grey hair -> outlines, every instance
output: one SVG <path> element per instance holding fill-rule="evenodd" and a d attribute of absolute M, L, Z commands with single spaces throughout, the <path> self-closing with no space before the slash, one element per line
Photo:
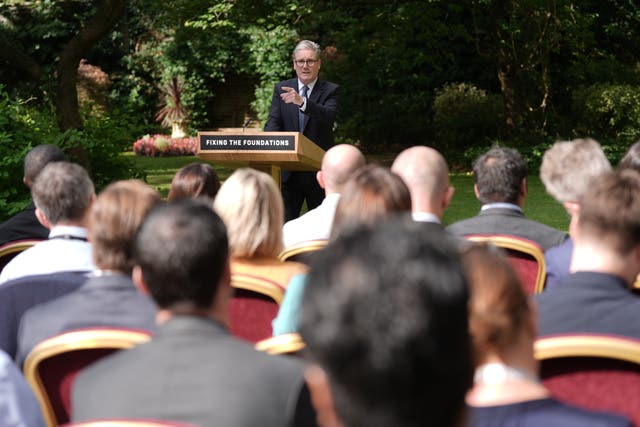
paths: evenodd
<path fill-rule="evenodd" d="M 316 56 L 319 60 L 321 54 L 321 50 L 319 44 L 309 40 L 302 40 L 297 44 L 292 53 L 292 58 L 295 59 L 295 57 L 296 53 L 302 50 L 311 50 L 315 51 L 316 55 Z"/>

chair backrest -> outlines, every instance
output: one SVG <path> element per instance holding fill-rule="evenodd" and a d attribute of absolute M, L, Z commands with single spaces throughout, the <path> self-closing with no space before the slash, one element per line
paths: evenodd
<path fill-rule="evenodd" d="M 17 255 L 24 250 L 32 246 L 41 241 L 42 240 L 36 239 L 25 239 L 6 243 L 0 246 L 0 271 Z"/>
<path fill-rule="evenodd" d="M 271 323 L 276 316 L 281 302 L 284 296 L 285 289 L 277 283 L 264 277 L 247 274 L 231 274 L 231 284 L 234 289 L 234 294 L 230 304 L 230 332 L 235 336 L 253 343 L 270 337 L 272 329 Z"/>
<path fill-rule="evenodd" d="M 640 350 L 640 340 L 618 336 L 595 334 L 574 334 L 543 337 L 535 341 L 535 354 L 540 363 L 541 380 L 554 396 L 563 401 L 588 409 L 620 413 L 632 419 L 635 425 L 640 425 Z"/>
<path fill-rule="evenodd" d="M 28 355 L 24 367 L 25 378 L 33 389 L 40 403 L 45 420 L 50 427 L 69 422 L 71 411 L 71 390 L 73 381 L 78 373 L 92 363 L 101 358 L 118 350 L 130 348 L 137 344 L 148 341 L 151 335 L 148 331 L 120 328 L 96 328 L 94 329 L 83 329 L 64 333 L 48 339 L 37 345 Z"/>
<path fill-rule="evenodd" d="M 308 265 L 315 252 L 324 248 L 328 244 L 328 240 L 324 239 L 320 239 L 316 240 L 308 240 L 291 246 L 282 251 L 279 255 L 279 259 L 282 261 L 297 261 Z"/>
<path fill-rule="evenodd" d="M 539 245 L 533 241 L 515 236 L 474 234 L 465 236 L 468 240 L 476 242 L 487 242 L 506 250 L 508 257 L 520 280 L 527 295 L 537 294 L 543 292 L 546 273 L 546 266 L 543 251 Z"/>
<path fill-rule="evenodd" d="M 103 419 L 105 420 L 100 420 L 85 422 L 65 424 L 66 427 L 198 427 L 194 425 L 176 421 L 165 420 L 137 419 L 133 420 L 123 419 Z"/>
<path fill-rule="evenodd" d="M 17 338 L 20 321 L 25 312 L 36 305 L 46 302 L 76 290 L 87 280 L 87 272 L 61 272 L 49 274 L 23 277 L 8 281 L 0 286 L 0 335 L 0 348 L 15 359 L 17 348 Z"/>
<path fill-rule="evenodd" d="M 297 355 L 304 349 L 305 344 L 301 337 L 298 333 L 288 333 L 274 336 L 260 341 L 255 344 L 256 350 L 262 351 L 274 355 Z"/>

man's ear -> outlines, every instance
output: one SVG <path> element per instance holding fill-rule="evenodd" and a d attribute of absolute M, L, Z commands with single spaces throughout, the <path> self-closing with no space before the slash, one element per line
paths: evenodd
<path fill-rule="evenodd" d="M 139 265 L 134 265 L 132 272 L 132 279 L 137 289 L 141 294 L 145 295 L 150 296 L 150 292 L 146 283 L 143 276 L 141 268 Z"/>
<path fill-rule="evenodd" d="M 527 179 L 525 176 L 522 181 L 520 191 L 521 196 L 525 199 L 528 193 L 527 186 Z"/>
<path fill-rule="evenodd" d="M 335 410 L 334 402 L 327 375 L 322 368 L 317 365 L 311 364 L 305 370 L 305 377 L 308 389 L 311 395 L 311 400 L 317 415 L 317 422 L 320 427 L 341 427 L 342 425 Z"/>
<path fill-rule="evenodd" d="M 453 197 L 455 192 L 455 188 L 453 186 L 449 185 L 445 191 L 442 203 L 442 208 L 443 212 L 449 205 Z"/>
<path fill-rule="evenodd" d="M 477 199 L 480 200 L 479 191 L 477 185 L 478 184 L 474 184 L 474 193 Z"/>
<path fill-rule="evenodd" d="M 36 208 L 35 211 L 36 218 L 37 218 L 41 225 L 48 229 L 51 229 L 52 227 L 51 223 L 49 221 L 46 217 L 44 213 L 38 208 Z"/>
<path fill-rule="evenodd" d="M 319 185 L 322 189 L 325 189 L 325 183 L 323 174 L 321 170 L 316 173 L 316 179 Z"/>

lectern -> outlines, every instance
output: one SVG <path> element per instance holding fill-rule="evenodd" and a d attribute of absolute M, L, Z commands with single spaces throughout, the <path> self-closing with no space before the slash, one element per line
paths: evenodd
<path fill-rule="evenodd" d="M 280 170 L 308 171 L 319 170 L 321 165 L 324 150 L 311 141 L 300 132 L 227 132 L 217 131 L 215 132 L 198 132 L 198 157 L 205 160 L 221 164 L 225 163 L 251 167 L 269 173 L 280 185 Z"/>

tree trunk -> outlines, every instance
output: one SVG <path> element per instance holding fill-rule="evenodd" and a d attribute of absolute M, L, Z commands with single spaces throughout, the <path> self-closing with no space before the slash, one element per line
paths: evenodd
<path fill-rule="evenodd" d="M 81 128 L 82 124 L 79 109 L 76 84 L 77 80 L 77 72 L 80 61 L 99 40 L 111 30 L 123 14 L 125 7 L 125 0 L 103 0 L 98 7 L 96 13 L 72 39 L 67 44 L 61 54 L 57 67 L 58 84 L 57 99 L 57 115 L 59 128 L 63 131 L 72 128 Z"/>

